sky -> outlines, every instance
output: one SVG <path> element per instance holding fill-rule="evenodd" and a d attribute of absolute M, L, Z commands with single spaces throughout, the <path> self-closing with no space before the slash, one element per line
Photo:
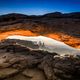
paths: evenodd
<path fill-rule="evenodd" d="M 0 15 L 10 13 L 20 13 L 30 15 L 42 15 L 47 13 L 56 12 L 61 12 L 65 13 L 74 12 L 80 12 L 80 0 L 0 0 Z"/>

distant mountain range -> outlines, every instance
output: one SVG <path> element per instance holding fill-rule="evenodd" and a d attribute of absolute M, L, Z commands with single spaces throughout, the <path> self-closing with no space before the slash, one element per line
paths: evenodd
<path fill-rule="evenodd" d="M 80 12 L 76 12 L 68 13 L 54 12 L 53 13 L 49 13 L 42 15 L 28 15 L 16 13 L 12 13 L 3 15 L 0 15 L 0 21 L 3 21 L 1 22 L 6 21 L 7 21 L 11 19 L 14 21 L 14 20 L 23 19 L 33 19 L 37 18 L 35 19 L 42 18 L 76 18 L 80 19 Z"/>

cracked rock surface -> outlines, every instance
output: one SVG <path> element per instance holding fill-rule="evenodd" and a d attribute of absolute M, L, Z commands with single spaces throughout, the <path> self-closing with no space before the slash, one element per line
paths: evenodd
<path fill-rule="evenodd" d="M 80 59 L 76 57 L 67 57 L 67 56 L 62 58 L 60 57 L 53 57 L 58 54 L 54 53 L 50 53 L 45 51 L 36 50 L 38 51 L 32 50 L 28 50 L 30 49 L 25 48 L 25 52 L 24 49 L 21 47 L 16 47 L 16 50 L 14 54 L 12 51 L 8 52 L 5 51 L 7 50 L 2 49 L 4 50 L 0 50 L 0 80 L 80 80 Z M 19 51 L 16 51 L 20 49 L 23 49 L 23 51 L 19 52 L 21 51 L 17 52 Z"/>

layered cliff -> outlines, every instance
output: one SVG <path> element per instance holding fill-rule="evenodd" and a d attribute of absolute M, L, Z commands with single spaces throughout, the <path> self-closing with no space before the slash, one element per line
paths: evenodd
<path fill-rule="evenodd" d="M 0 35 L 1 39 L 3 39 L 7 36 L 16 34 L 28 36 L 33 36 L 42 35 L 50 37 L 54 39 L 59 40 L 66 43 L 67 44 L 74 47 L 79 48 L 80 48 L 80 12 L 70 13 L 63 14 L 59 12 L 54 12 L 56 13 L 51 13 L 39 16 L 31 16 L 20 14 L 16 14 L 16 13 L 4 15 L 0 16 Z"/>

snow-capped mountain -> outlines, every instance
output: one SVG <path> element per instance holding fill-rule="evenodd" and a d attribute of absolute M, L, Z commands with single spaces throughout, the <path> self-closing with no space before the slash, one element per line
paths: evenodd
<path fill-rule="evenodd" d="M 63 42 L 57 41 L 57 40 L 46 37 L 42 36 L 29 37 L 25 36 L 15 35 L 11 35 L 13 36 L 9 36 L 5 39 L 18 39 L 23 40 L 32 41 L 34 43 L 39 45 L 39 49 L 45 50 L 51 52 L 55 52 L 61 54 L 78 54 L 80 51 L 80 50 L 79 50 L 75 48 L 71 47 Z"/>

